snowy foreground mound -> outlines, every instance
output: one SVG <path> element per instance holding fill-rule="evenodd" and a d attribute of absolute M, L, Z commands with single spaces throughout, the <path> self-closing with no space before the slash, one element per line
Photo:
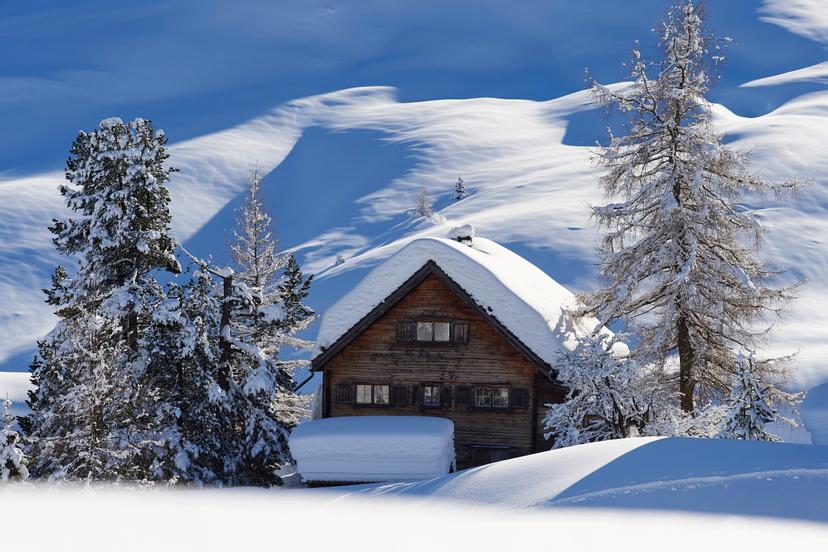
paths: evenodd
<path fill-rule="evenodd" d="M 824 550 L 828 539 L 828 527 L 812 523 L 688 514 L 564 509 L 540 512 L 504 513 L 492 509 L 456 504 L 430 505 L 378 497 L 349 500 L 345 502 L 324 500 L 325 494 L 314 496 L 281 490 L 167 491 L 154 492 L 45 490 L 44 489 L 0 490 L 4 529 L 3 547 L 9 550 L 81 550 L 88 551 L 209 550 L 234 551 L 257 550 L 359 551 L 488 550 L 534 550 L 553 539 L 557 549 L 631 551 L 665 550 L 676 551 L 719 550 Z"/>
<path fill-rule="evenodd" d="M 306 492 L 340 493 L 345 497 L 371 495 L 419 497 L 424 500 L 444 499 L 491 505 L 502 510 L 565 506 L 663 510 L 781 517 L 828 522 L 828 447 L 747 441 L 681 438 L 635 438 L 584 445 L 531 455 L 463 471 L 428 481 L 369 485 Z"/>

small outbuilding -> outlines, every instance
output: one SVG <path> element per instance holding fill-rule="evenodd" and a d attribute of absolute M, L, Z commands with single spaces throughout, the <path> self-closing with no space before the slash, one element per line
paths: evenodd
<path fill-rule="evenodd" d="M 310 421 L 299 425 L 290 436 L 289 446 L 302 481 L 311 485 L 378 482 L 429 479 L 450 473 L 455 468 L 454 424 L 446 418 L 419 416 L 346 416 Z"/>

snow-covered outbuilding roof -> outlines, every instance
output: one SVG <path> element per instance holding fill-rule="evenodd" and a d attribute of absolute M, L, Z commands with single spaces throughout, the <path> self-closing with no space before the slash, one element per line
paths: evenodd
<path fill-rule="evenodd" d="M 453 422 L 444 418 L 420 416 L 345 416 L 305 422 L 296 427 L 290 435 L 289 445 L 299 473 L 304 481 L 323 482 L 378 482 L 426 479 L 450 473 L 455 461 Z"/>
<path fill-rule="evenodd" d="M 480 237 L 459 241 L 443 238 L 425 237 L 413 240 L 372 271 L 351 291 L 326 311 L 322 318 L 314 352 L 315 357 L 331 346 L 389 297 L 415 273 L 430 261 L 434 263 L 487 313 L 495 319 L 544 362 L 551 366 L 563 347 L 572 350 L 577 338 L 589 334 L 600 323 L 594 318 L 573 318 L 567 311 L 577 305 L 575 296 L 532 263 L 493 241 Z"/>

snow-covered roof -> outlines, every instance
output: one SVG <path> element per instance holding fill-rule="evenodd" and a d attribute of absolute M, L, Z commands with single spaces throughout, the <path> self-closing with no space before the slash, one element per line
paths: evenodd
<path fill-rule="evenodd" d="M 586 335 L 599 324 L 595 318 L 574 319 L 566 311 L 576 306 L 576 298 L 572 293 L 530 262 L 495 242 L 479 237 L 461 243 L 452 239 L 425 237 L 411 241 L 383 263 L 375 268 L 351 291 L 326 311 L 322 319 L 313 356 L 328 348 L 429 261 L 433 261 L 480 305 L 541 359 L 552 366 L 562 346 L 572 350 L 576 338 Z"/>
<path fill-rule="evenodd" d="M 374 482 L 426 479 L 449 473 L 455 462 L 453 422 L 444 418 L 420 416 L 346 416 L 311 421 L 300 424 L 291 433 L 289 445 L 299 473 L 304 481 Z"/>

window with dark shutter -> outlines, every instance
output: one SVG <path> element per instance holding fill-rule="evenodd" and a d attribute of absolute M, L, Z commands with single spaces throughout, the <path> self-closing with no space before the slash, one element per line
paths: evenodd
<path fill-rule="evenodd" d="M 472 404 L 472 386 L 455 386 L 455 404 L 459 406 L 467 406 Z"/>
<path fill-rule="evenodd" d="M 350 404 L 354 402 L 354 385 L 349 383 L 338 383 L 336 389 L 336 402 L 342 404 Z"/>
<path fill-rule="evenodd" d="M 512 408 L 528 408 L 529 404 L 529 390 L 526 388 L 511 388 L 511 395 L 510 400 Z"/>
<path fill-rule="evenodd" d="M 391 404 L 397 406 L 404 406 L 409 404 L 409 388 L 406 386 L 397 385 L 391 387 Z"/>
<path fill-rule="evenodd" d="M 412 320 L 397 320 L 397 341 L 402 342 L 410 342 L 416 340 L 417 323 Z"/>
<path fill-rule="evenodd" d="M 412 387 L 412 404 L 416 406 L 423 406 L 423 385 L 416 385 Z"/>
<path fill-rule="evenodd" d="M 451 390 L 450 386 L 446 385 L 447 386 L 442 386 L 441 393 L 441 406 L 444 408 L 448 408 L 451 403 Z"/>
<path fill-rule="evenodd" d="M 467 343 L 469 339 L 469 322 L 465 321 L 454 321 L 451 325 L 451 341 L 454 343 Z"/>

